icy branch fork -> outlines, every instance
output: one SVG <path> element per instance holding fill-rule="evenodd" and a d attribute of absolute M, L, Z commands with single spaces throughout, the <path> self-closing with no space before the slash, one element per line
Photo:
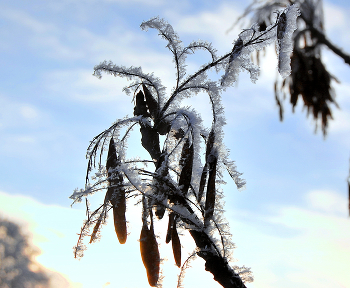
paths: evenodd
<path fill-rule="evenodd" d="M 160 268 L 160 257 L 154 229 L 158 219 L 162 219 L 167 212 L 169 223 L 165 239 L 166 243 L 172 242 L 175 264 L 181 268 L 181 245 L 178 231 L 188 230 L 197 247 L 194 253 L 205 260 L 205 269 L 213 274 L 215 280 L 226 288 L 245 287 L 244 282 L 249 282 L 253 279 L 249 268 L 243 267 L 231 266 L 233 245 L 228 225 L 223 217 L 223 193 L 221 187 L 225 168 L 239 189 L 244 188 L 245 184 L 233 161 L 229 160 L 229 152 L 223 143 L 224 110 L 221 103 L 221 93 L 235 82 L 240 71 L 247 69 L 254 83 L 258 78 L 259 68 L 250 61 L 250 54 L 255 50 L 259 50 L 276 41 L 281 50 L 279 71 L 284 76 L 290 73 L 289 61 L 285 58 L 290 54 L 289 39 L 298 11 L 294 5 L 286 9 L 282 24 L 278 21 L 262 31 L 255 25 L 239 34 L 239 38 L 234 43 L 233 50 L 220 57 L 210 43 L 199 40 L 195 41 L 184 47 L 170 24 L 157 17 L 141 24 L 142 29 L 154 28 L 167 42 L 167 47 L 172 53 L 176 71 L 176 84 L 168 97 L 160 79 L 151 74 L 144 73 L 140 67 L 125 67 L 115 65 L 111 62 L 103 62 L 94 67 L 94 75 L 100 78 L 103 72 L 133 80 L 132 84 L 123 89 L 128 93 L 133 92 L 135 101 L 133 116 L 118 120 L 111 126 L 93 138 L 87 150 L 88 160 L 85 189 L 76 189 L 70 198 L 75 202 L 80 202 L 86 197 L 87 218 L 80 232 L 78 242 L 74 249 L 75 258 L 82 257 L 86 248 L 83 243 L 84 237 L 89 236 L 91 244 L 99 239 L 101 227 L 105 224 L 108 213 L 112 209 L 116 233 L 121 244 L 125 243 L 127 236 L 126 206 L 131 198 L 136 198 L 142 207 L 141 217 L 143 222 L 140 238 L 140 245 L 142 260 L 146 269 L 149 284 L 153 287 L 161 285 Z M 208 96 L 212 109 L 212 127 L 203 127 L 200 114 L 191 107 L 180 107 L 181 99 L 204 91 Z M 141 146 L 150 154 L 150 159 L 126 159 L 127 141 L 131 131 L 137 126 L 140 130 Z M 211 60 L 192 75 L 186 75 L 185 62 L 187 56 L 199 49 L 203 49 L 209 53 Z M 104 203 L 91 213 L 87 197 L 95 193 L 106 191 Z M 216 81 L 208 79 L 207 71 L 215 68 L 217 73 L 223 73 L 220 79 Z M 178 287 L 182 285 L 181 278 L 184 273 L 180 272 Z M 165 139 L 161 146 L 160 135 L 165 135 Z M 105 150 L 109 150 L 107 157 L 102 157 Z M 182 266 L 181 271 L 186 267 L 187 259 Z M 94 169 L 96 175 L 90 176 Z"/>

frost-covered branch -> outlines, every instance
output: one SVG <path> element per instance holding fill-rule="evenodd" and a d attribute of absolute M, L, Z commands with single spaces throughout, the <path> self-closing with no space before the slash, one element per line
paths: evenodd
<path fill-rule="evenodd" d="M 290 101 L 293 107 L 293 112 L 299 98 L 301 98 L 307 108 L 307 114 L 312 114 L 315 120 L 317 130 L 317 124 L 320 119 L 323 135 L 326 136 L 329 121 L 332 117 L 331 105 L 338 107 L 331 84 L 332 80 L 338 82 L 336 78 L 328 72 L 327 68 L 322 61 L 322 48 L 326 46 L 337 55 L 343 59 L 346 64 L 350 65 L 350 55 L 339 48 L 327 37 L 324 27 L 323 6 L 322 1 L 318 0 L 253 0 L 252 4 L 247 7 L 240 20 L 247 17 L 251 17 L 251 23 L 256 23 L 260 31 L 264 31 L 266 27 L 276 22 L 274 18 L 283 16 L 283 12 L 276 13 L 277 10 L 285 9 L 289 5 L 298 6 L 300 11 L 296 24 L 296 29 L 293 29 L 291 41 L 292 47 L 288 51 L 288 55 L 293 48 L 292 56 L 284 57 L 285 61 L 291 61 L 291 74 L 285 79 L 276 79 L 275 84 L 275 94 L 276 102 L 279 108 L 280 120 L 283 121 L 283 100 L 290 93 Z M 257 59 L 259 62 L 259 54 L 257 54 Z M 283 53 L 283 49 L 278 49 L 283 54 Z M 282 40 L 281 44 L 286 41 Z"/>
<path fill-rule="evenodd" d="M 131 197 L 135 198 L 142 207 L 140 214 L 142 225 L 140 237 L 140 250 L 150 286 L 154 287 L 159 284 L 160 258 L 157 240 L 164 235 L 166 243 L 172 243 L 175 264 L 181 268 L 181 245 L 178 230 L 179 226 L 188 230 L 196 245 L 196 255 L 205 260 L 205 269 L 213 274 L 215 280 L 225 288 L 236 288 L 245 287 L 244 281 L 251 281 L 250 271 L 244 267 L 233 267 L 230 263 L 230 256 L 234 247 L 227 223 L 223 216 L 222 191 L 220 187 L 225 183 L 222 178 L 225 167 L 239 190 L 246 184 L 233 161 L 229 160 L 229 152 L 223 143 L 224 110 L 221 101 L 221 92 L 236 81 L 240 71 L 247 70 L 250 74 L 253 82 L 257 79 L 259 70 L 250 60 L 251 53 L 275 42 L 279 48 L 280 73 L 284 76 L 290 71 L 289 62 L 291 35 L 295 26 L 296 6 L 287 7 L 284 15 L 264 31 L 259 31 L 256 25 L 241 32 L 231 51 L 218 58 L 211 44 L 201 41 L 195 41 L 184 47 L 171 26 L 164 20 L 157 17 L 141 24 L 142 29 L 154 28 L 158 30 L 160 36 L 168 42 L 167 47 L 173 55 L 176 69 L 176 84 L 168 99 L 159 78 L 143 72 L 141 68 L 117 66 L 110 62 L 102 62 L 94 68 L 94 75 L 100 78 L 103 72 L 135 81 L 125 89 L 128 93 L 131 89 L 135 97 L 134 116 L 118 120 L 110 127 L 93 138 L 87 150 L 88 162 L 85 189 L 76 189 L 71 197 L 75 203 L 95 193 L 105 192 L 105 199 L 103 204 L 91 213 L 87 204 L 87 219 L 83 224 L 75 250 L 75 257 L 82 257 L 85 249 L 84 238 L 90 236 L 90 244 L 99 238 L 101 226 L 105 223 L 107 213 L 112 210 L 115 229 L 120 244 L 124 244 L 127 239 L 127 218 L 126 207 Z M 203 126 L 201 116 L 193 107 L 181 107 L 181 100 L 185 97 L 189 97 L 203 90 L 209 97 L 212 108 L 212 124 L 208 127 Z M 139 126 L 141 146 L 149 153 L 149 159 L 127 159 L 125 152 L 127 148 L 126 143 L 131 132 L 135 126 Z M 205 64 L 196 72 L 186 77 L 185 62 L 187 56 L 199 49 L 203 49 L 211 54 L 211 62 Z M 167 234 L 155 237 L 154 227 L 165 215 L 169 216 Z M 223 75 L 219 81 L 210 80 L 206 72 L 212 68 Z M 97 170 L 93 177 L 89 177 L 93 170 Z M 121 134 L 122 127 L 127 131 Z M 96 157 L 100 158 L 96 165 Z M 159 136 L 165 135 L 165 139 Z"/>

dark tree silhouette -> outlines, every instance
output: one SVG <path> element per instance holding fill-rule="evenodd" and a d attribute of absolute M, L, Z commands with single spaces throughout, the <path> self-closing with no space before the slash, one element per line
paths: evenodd
<path fill-rule="evenodd" d="M 0 218 L 0 288 L 41 288 L 48 287 L 49 279 L 47 275 L 43 271 L 33 272 L 29 267 L 34 265 L 33 258 L 35 251 L 29 245 L 26 237 L 22 234 L 18 225 L 9 221 Z"/>
<path fill-rule="evenodd" d="M 154 18 L 141 24 L 142 29 L 154 28 L 167 43 L 167 47 L 173 55 L 176 71 L 176 84 L 168 97 L 158 77 L 142 72 L 141 68 L 117 66 L 110 62 L 104 62 L 94 67 L 94 75 L 100 78 L 102 72 L 135 81 L 125 88 L 126 92 L 133 91 L 135 102 L 133 117 L 118 120 L 110 127 L 93 138 L 87 150 L 88 163 L 85 188 L 75 190 L 71 197 L 75 203 L 97 192 L 106 191 L 104 202 L 96 209 L 91 211 L 86 198 L 87 218 L 82 227 L 77 244 L 74 250 L 75 257 L 81 257 L 86 248 L 83 243 L 85 236 L 89 237 L 91 243 L 98 239 L 101 226 L 106 220 L 107 213 L 112 209 L 116 234 L 122 245 L 127 239 L 127 223 L 126 207 L 131 197 L 139 199 L 139 203 L 142 207 L 141 215 L 142 223 L 140 238 L 140 250 L 150 286 L 159 286 L 160 257 L 154 229 L 158 219 L 162 219 L 166 213 L 169 222 L 167 232 L 160 237 L 167 243 L 172 242 L 174 260 L 177 266 L 181 268 L 178 286 L 181 285 L 182 271 L 187 265 L 187 260 L 182 263 L 180 238 L 177 229 L 187 230 L 196 244 L 196 250 L 192 253 L 205 260 L 205 269 L 213 274 L 215 280 L 225 288 L 245 287 L 244 282 L 253 280 L 249 268 L 229 265 L 233 247 L 228 225 L 223 217 L 222 191 L 220 187 L 223 182 L 222 173 L 225 168 L 239 189 L 246 185 L 232 160 L 228 158 L 228 150 L 224 147 L 222 127 L 225 123 L 220 94 L 226 88 L 232 85 L 236 80 L 240 71 L 247 70 L 253 82 L 258 78 L 259 68 L 251 62 L 251 53 L 273 43 L 277 45 L 279 65 L 278 69 L 283 78 L 290 74 L 290 57 L 292 50 L 291 36 L 296 28 L 296 18 L 300 14 L 296 6 L 291 6 L 278 14 L 277 20 L 261 32 L 257 24 L 243 31 L 235 42 L 232 51 L 222 56 L 218 57 L 214 48 L 207 42 L 195 41 L 184 47 L 171 26 L 162 19 Z M 181 107 L 181 100 L 201 92 L 207 93 L 212 107 L 212 127 L 203 127 L 200 114 L 191 107 Z M 136 127 L 140 129 L 141 146 L 150 154 L 150 159 L 126 159 L 126 142 L 131 130 Z M 196 72 L 186 76 L 185 63 L 186 56 L 199 49 L 203 49 L 209 53 L 211 60 Z M 207 71 L 214 69 L 223 76 L 215 81 L 208 79 Z M 95 177 L 90 175 L 95 168 Z M 159 139 L 165 139 L 162 146 Z M 107 150 L 107 157 L 102 155 Z"/>
<path fill-rule="evenodd" d="M 328 122 L 332 117 L 332 105 L 338 107 L 335 98 L 334 92 L 331 85 L 332 81 L 339 81 L 328 70 L 322 60 L 322 55 L 321 51 L 323 47 L 327 47 L 334 53 L 343 59 L 346 64 L 350 65 L 350 55 L 345 53 L 333 43 L 328 38 L 324 29 L 323 8 L 323 2 L 320 0 L 267 0 L 261 1 L 255 0 L 246 9 L 240 20 L 244 18 L 250 17 L 252 23 L 258 23 L 260 31 L 264 31 L 269 25 L 275 21 L 276 15 L 276 10 L 283 9 L 289 5 L 296 4 L 300 10 L 300 16 L 297 21 L 297 28 L 294 32 L 293 37 L 293 50 L 291 63 L 292 73 L 286 79 L 276 79 L 274 86 L 276 102 L 279 107 L 280 120 L 283 121 L 283 112 L 282 99 L 286 98 L 288 93 L 294 112 L 294 110 L 300 95 L 306 107 L 308 114 L 312 114 L 316 123 L 316 132 L 318 118 L 321 122 L 321 127 L 324 137 L 327 132 Z"/>

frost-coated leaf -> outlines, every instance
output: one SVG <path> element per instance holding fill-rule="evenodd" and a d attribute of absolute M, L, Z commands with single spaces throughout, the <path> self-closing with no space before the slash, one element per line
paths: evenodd
<path fill-rule="evenodd" d="M 141 257 L 144 265 L 146 269 L 149 285 L 152 287 L 156 287 L 159 278 L 160 264 L 160 256 L 158 248 L 158 244 L 152 228 L 150 229 L 145 225 L 143 225 L 140 236 L 140 247 Z"/>

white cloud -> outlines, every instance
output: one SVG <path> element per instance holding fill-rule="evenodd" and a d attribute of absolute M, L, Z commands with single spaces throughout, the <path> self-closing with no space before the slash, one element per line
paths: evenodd
<path fill-rule="evenodd" d="M 12 22 L 16 25 L 19 25 L 23 27 L 32 31 L 32 32 L 41 34 L 42 33 L 48 33 L 52 32 L 53 29 L 54 31 L 54 26 L 51 25 L 47 23 L 43 23 L 39 21 L 25 12 L 20 10 L 17 10 L 5 7 L 1 7 L 0 12 L 1 17 L 8 20 L 8 21 Z"/>
<path fill-rule="evenodd" d="M 147 282 L 146 273 L 141 260 L 138 241 L 141 229 L 141 212 L 140 207 L 133 207 L 134 201 L 129 200 L 127 214 L 129 236 L 126 244 L 120 246 L 114 231 L 113 222 L 109 218 L 109 223 L 103 228 L 101 241 L 89 245 L 84 257 L 79 261 L 73 258 L 72 248 L 76 243 L 79 231 L 85 217 L 85 211 L 53 205 L 46 205 L 38 202 L 31 198 L 19 195 L 10 195 L 0 191 L 0 207 L 1 215 L 24 226 L 26 233 L 31 235 L 32 243 L 41 250 L 41 255 L 36 257 L 37 261 L 46 268 L 57 272 L 74 282 L 74 287 L 78 287 L 79 283 L 84 287 L 101 287 L 109 282 L 111 287 L 144 287 Z M 157 240 L 160 245 L 161 256 L 164 260 L 163 269 L 166 277 L 163 287 L 173 287 L 177 280 L 179 269 L 175 267 L 170 244 L 166 246 L 164 238 L 164 232 L 167 228 L 168 217 L 164 217 L 160 225 L 156 225 L 156 230 L 163 236 Z M 189 241 L 182 238 L 183 252 L 183 262 L 186 258 L 187 252 L 191 252 L 194 248 L 193 241 Z M 202 262 L 199 268 L 196 264 L 194 270 L 188 271 L 189 279 L 198 282 L 197 276 L 199 272 L 203 273 Z M 204 273 L 199 282 L 203 284 L 208 283 L 213 283 L 213 287 L 217 287 L 210 273 Z M 103 200 L 103 196 L 101 192 L 91 199 L 92 208 Z M 75 207 L 85 209 L 84 204 L 79 204 Z M 190 281 L 192 287 L 194 283 Z"/>
<path fill-rule="evenodd" d="M 322 191 L 315 190 L 317 191 L 312 191 L 307 194 L 306 198 L 309 203 L 310 207 L 318 211 L 327 213 L 329 215 L 337 215 L 346 216 L 347 212 L 347 200 L 342 196 L 338 194 L 333 191 L 328 191 L 326 190 Z"/>
<path fill-rule="evenodd" d="M 153 6 L 158 6 L 164 4 L 164 0 L 105 0 L 103 1 L 107 2 L 114 3 L 112 2 L 119 3 L 126 3 L 131 4 L 129 3 L 141 4 Z"/>
<path fill-rule="evenodd" d="M 37 109 L 32 106 L 28 105 L 24 105 L 20 107 L 20 113 L 24 119 L 30 120 L 37 119 L 39 115 Z"/>
<path fill-rule="evenodd" d="M 350 281 L 344 269 L 347 265 L 350 254 L 350 249 L 346 244 L 350 239 L 350 222 L 345 215 L 347 198 L 341 196 L 333 191 L 311 191 L 305 196 L 309 207 L 305 208 L 291 207 L 274 207 L 276 215 L 271 217 L 265 218 L 268 223 L 274 223 L 278 232 L 278 225 L 294 230 L 294 236 L 285 238 L 281 237 L 273 237 L 270 242 L 262 240 L 265 245 L 268 245 L 263 248 L 269 250 L 269 259 L 263 260 L 268 267 L 278 275 L 276 280 L 270 283 L 270 287 L 296 287 L 312 287 L 316 285 L 318 287 L 334 287 L 346 287 L 350 285 Z M 341 208 L 344 209 L 342 214 Z M 266 235 L 261 238 L 266 238 Z"/>
<path fill-rule="evenodd" d="M 269 215 L 256 212 L 237 212 L 240 216 L 229 219 L 234 242 L 238 245 L 233 256 L 240 260 L 238 265 L 245 265 L 252 268 L 256 280 L 246 287 L 272 288 L 297 286 L 301 288 L 313 287 L 312 283 L 317 283 L 318 288 L 328 288 L 330 284 L 335 288 L 341 288 L 350 286 L 348 272 L 344 269 L 347 265 L 350 254 L 348 243 L 350 239 L 350 223 L 347 217 L 340 216 L 339 206 L 346 202 L 346 198 L 332 191 L 311 191 L 305 197 L 307 206 L 303 208 L 291 206 L 271 206 L 274 212 Z M 101 241 L 89 246 L 82 261 L 73 260 L 71 247 L 76 243 L 76 235 L 85 216 L 83 211 L 51 205 L 45 205 L 23 196 L 11 196 L 2 192 L 0 196 L 0 210 L 11 219 L 27 224 L 28 230 L 33 233 L 33 241 L 43 253 L 36 259 L 45 266 L 66 275 L 73 281 L 83 283 L 83 287 L 100 287 L 109 281 L 112 288 L 118 283 L 122 288 L 145 283 L 146 277 L 138 249 L 138 241 L 140 226 L 140 211 L 130 203 L 127 213 L 130 234 L 126 244 L 122 245 L 117 242 L 112 222 L 103 228 Z M 172 287 L 178 271 L 172 258 L 171 246 L 164 244 L 164 234 L 167 224 L 167 216 L 156 227 L 161 236 L 159 240 L 162 257 L 169 258 L 163 265 L 165 278 L 164 287 Z M 193 262 L 193 267 L 186 272 L 185 285 L 193 285 L 194 281 L 198 281 L 197 273 L 202 273 L 201 281 L 216 287 L 210 273 L 205 273 L 202 261 L 198 259 Z M 181 241 L 185 251 L 183 257 L 194 248 L 192 240 L 182 237 Z M 91 204 L 97 204 L 103 195 L 96 195 Z M 133 276 L 136 272 L 139 276 L 136 280 Z M 260 219 L 256 222 L 251 220 Z"/>
<path fill-rule="evenodd" d="M 39 124 L 39 121 L 46 117 L 46 116 L 42 111 L 32 104 L 26 103 L 25 101 L 15 100 L 8 97 L 4 95 L 0 95 L 0 129 L 10 128 L 12 127 L 19 126 L 26 127 L 31 126 L 35 126 Z"/>
<path fill-rule="evenodd" d="M 226 52 L 227 49 L 232 49 L 232 42 L 237 39 L 238 35 L 241 31 L 240 27 L 236 27 L 228 33 L 226 33 L 228 30 L 241 14 L 241 11 L 234 3 L 222 2 L 215 8 L 217 9 L 210 11 L 202 11 L 197 14 L 193 14 L 185 16 L 177 14 L 172 11 L 168 11 L 165 13 L 166 17 L 170 24 L 172 24 L 176 32 L 178 32 L 181 39 L 181 35 L 194 35 L 196 41 L 198 36 L 203 40 L 212 41 L 215 47 Z"/>
<path fill-rule="evenodd" d="M 113 3 L 126 3 L 130 4 L 131 3 L 148 5 L 153 6 L 158 6 L 162 4 L 164 4 L 164 0 L 101 0 L 63 0 L 65 1 L 60 1 L 67 5 L 71 5 L 73 3 L 80 3 L 78 2 L 85 3 L 96 3 L 100 2 Z M 57 1 L 52 1 L 55 2 Z"/>

